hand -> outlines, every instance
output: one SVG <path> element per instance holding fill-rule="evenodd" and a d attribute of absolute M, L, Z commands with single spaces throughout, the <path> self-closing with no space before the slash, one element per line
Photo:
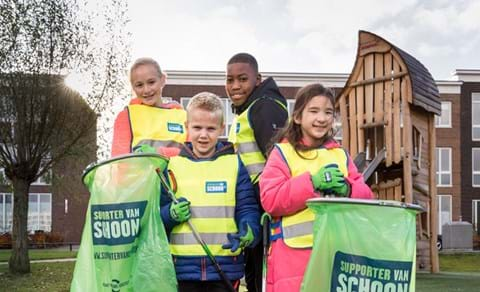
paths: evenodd
<path fill-rule="evenodd" d="M 147 144 L 141 144 L 143 145 L 138 145 L 133 148 L 133 152 L 136 153 L 157 153 L 156 149 L 153 147 Z"/>
<path fill-rule="evenodd" d="M 233 252 L 237 251 L 239 247 L 240 248 L 242 249 L 250 245 L 254 240 L 254 235 L 252 230 L 248 224 L 249 223 L 244 223 L 240 228 L 239 232 L 235 234 L 227 234 L 227 237 L 229 241 L 229 243 L 222 245 L 223 250 L 224 249 L 230 249 L 232 253 Z"/>
<path fill-rule="evenodd" d="M 322 167 L 318 172 L 311 176 L 312 182 L 315 190 L 319 190 L 326 194 L 331 193 L 336 191 L 333 190 L 344 191 L 345 194 L 349 189 L 345 190 L 342 188 L 347 187 L 346 185 L 343 173 L 339 169 L 337 164 L 329 164 L 329 165 Z"/>
<path fill-rule="evenodd" d="M 172 219 L 180 223 L 187 221 L 191 216 L 190 207 L 190 203 L 187 199 L 183 198 L 179 198 L 179 202 L 177 203 L 172 202 L 170 208 L 170 215 Z"/>
<path fill-rule="evenodd" d="M 335 196 L 342 197 L 348 197 L 349 195 L 349 188 L 347 183 L 345 182 L 342 186 L 337 188 L 333 188 L 332 190 Z"/>

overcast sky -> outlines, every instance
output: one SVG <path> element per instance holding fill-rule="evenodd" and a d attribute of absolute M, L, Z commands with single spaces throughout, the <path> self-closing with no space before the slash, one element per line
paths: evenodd
<path fill-rule="evenodd" d="M 449 80 L 454 69 L 480 69 L 480 0 L 433 0 L 427 1 L 405 0 L 394 1 L 374 0 L 349 1 L 335 0 L 190 0 L 129 0 L 129 16 L 131 20 L 128 28 L 132 35 L 132 58 L 150 56 L 158 60 L 165 70 L 209 70 L 224 71 L 227 60 L 236 52 L 249 52 L 257 58 L 261 71 L 274 72 L 350 73 L 355 59 L 358 39 L 358 30 L 366 30 L 379 35 L 414 56 L 428 68 L 436 80 Z"/>

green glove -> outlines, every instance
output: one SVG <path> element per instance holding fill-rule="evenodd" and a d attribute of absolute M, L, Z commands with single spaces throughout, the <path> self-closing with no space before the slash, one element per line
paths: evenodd
<path fill-rule="evenodd" d="M 228 242 L 228 243 L 222 245 L 223 250 L 224 249 L 230 249 L 232 253 L 233 252 L 237 251 L 240 247 L 242 249 L 251 244 L 254 240 L 254 235 L 252 230 L 249 225 L 245 222 L 240 228 L 239 232 L 235 234 L 227 234 Z"/>
<path fill-rule="evenodd" d="M 340 187 L 336 188 L 333 188 L 332 190 L 336 196 L 343 197 L 348 197 L 349 195 L 349 188 L 347 183 L 346 183 Z"/>
<path fill-rule="evenodd" d="M 345 181 L 343 173 L 339 169 L 337 164 L 329 164 L 329 165 L 322 167 L 318 172 L 311 176 L 312 182 L 315 190 L 318 190 L 326 194 L 334 192 L 334 189 L 338 189 L 346 187 Z"/>
<path fill-rule="evenodd" d="M 170 215 L 172 219 L 180 223 L 187 221 L 191 216 L 190 207 L 190 202 L 184 198 L 180 198 L 178 203 L 176 203 L 172 202 L 170 208 Z"/>
<path fill-rule="evenodd" d="M 247 232 L 242 236 L 240 236 L 240 248 L 242 248 L 242 249 L 250 245 L 254 240 L 254 235 L 252 230 L 248 224 L 246 224 L 247 226 Z"/>
<path fill-rule="evenodd" d="M 143 145 L 138 145 L 133 148 L 133 152 L 136 153 L 157 153 L 156 149 L 153 147 L 147 144 L 141 144 Z"/>

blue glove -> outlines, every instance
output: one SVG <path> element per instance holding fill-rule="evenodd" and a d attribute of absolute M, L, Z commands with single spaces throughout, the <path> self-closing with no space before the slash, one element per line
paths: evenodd
<path fill-rule="evenodd" d="M 227 237 L 229 241 L 230 242 L 223 245 L 222 246 L 223 249 L 230 249 L 231 253 L 237 251 L 239 247 L 240 248 L 242 249 L 250 245 L 254 240 L 254 235 L 252 230 L 248 223 L 245 223 L 240 226 L 240 229 L 238 233 L 234 234 L 227 234 Z"/>

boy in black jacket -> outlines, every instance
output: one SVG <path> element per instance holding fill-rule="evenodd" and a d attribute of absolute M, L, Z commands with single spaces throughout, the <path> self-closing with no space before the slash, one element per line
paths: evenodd
<path fill-rule="evenodd" d="M 288 118 L 287 104 L 274 80 L 270 77 L 262 82 L 258 69 L 258 63 L 252 55 L 245 53 L 239 53 L 230 58 L 227 65 L 227 72 L 225 89 L 227 94 L 232 102 L 232 110 L 236 115 L 230 131 L 228 140 L 233 143 L 250 176 L 251 181 L 256 191 L 257 202 L 261 208 L 258 189 L 258 181 L 266 160 L 267 149 L 276 131 L 284 126 Z M 246 249 L 246 263 L 245 274 L 248 291 L 261 291 L 262 263 L 262 243 L 250 249 Z"/>

